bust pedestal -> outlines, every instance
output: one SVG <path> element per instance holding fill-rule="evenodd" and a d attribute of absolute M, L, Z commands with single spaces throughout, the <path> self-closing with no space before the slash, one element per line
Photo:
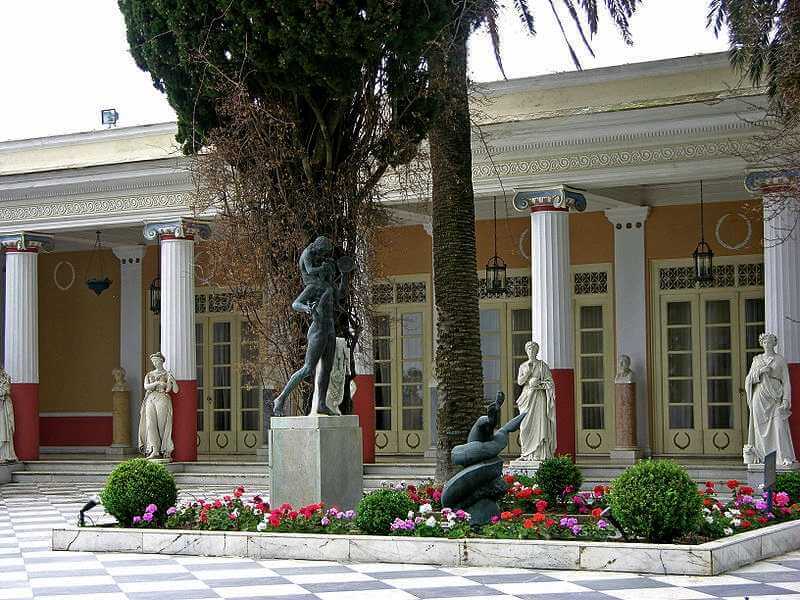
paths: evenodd
<path fill-rule="evenodd" d="M 633 464 L 643 455 L 637 443 L 636 424 L 636 384 L 632 382 L 616 382 L 615 387 L 615 447 L 610 453 L 611 462 L 625 464 Z"/>
<path fill-rule="evenodd" d="M 134 454 L 134 450 L 131 445 L 130 408 L 130 391 L 127 389 L 114 389 L 112 393 L 112 445 L 105 450 L 108 455 L 119 456 L 123 457 Z"/>
<path fill-rule="evenodd" d="M 314 503 L 323 502 L 327 507 L 335 506 L 343 510 L 354 509 L 363 495 L 362 435 L 357 415 L 330 416 L 317 414 L 308 416 L 286 417 L 271 417 L 269 434 L 270 506 L 277 507 L 284 503 L 299 507 Z"/>

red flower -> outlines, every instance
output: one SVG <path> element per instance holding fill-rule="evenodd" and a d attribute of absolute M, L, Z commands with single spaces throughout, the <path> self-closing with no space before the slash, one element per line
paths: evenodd
<path fill-rule="evenodd" d="M 516 497 L 520 499 L 525 499 L 530 498 L 533 494 L 533 489 L 529 488 L 523 488 L 516 493 Z"/>
<path fill-rule="evenodd" d="M 522 509 L 518 508 L 514 508 L 511 512 L 512 512 L 512 516 L 515 518 L 521 516 L 523 512 Z"/>
<path fill-rule="evenodd" d="M 745 516 L 751 517 L 755 515 L 756 513 L 757 512 L 753 509 L 751 508 L 747 508 L 742 511 Z"/>
<path fill-rule="evenodd" d="M 738 480 L 732 479 L 726 482 L 727 487 L 732 490 L 736 489 L 739 485 L 739 484 Z"/>
<path fill-rule="evenodd" d="M 533 494 L 536 495 L 540 495 L 543 493 L 541 489 L 537 487 L 538 488 L 533 488 Z"/>
<path fill-rule="evenodd" d="M 226 501 L 224 502 L 229 502 L 231 501 L 231 497 L 230 495 L 226 495 L 222 498 Z"/>
<path fill-rule="evenodd" d="M 711 481 L 706 481 L 705 484 L 706 488 L 710 488 L 712 489 L 715 487 L 715 483 Z"/>
<path fill-rule="evenodd" d="M 752 495 L 754 491 L 752 487 L 748 486 L 741 486 L 740 490 L 738 491 L 743 495 Z"/>
<path fill-rule="evenodd" d="M 605 491 L 604 486 L 600 485 L 596 485 L 593 490 L 595 497 L 600 497 L 604 495 Z"/>
<path fill-rule="evenodd" d="M 598 520 L 601 516 L 603 511 L 604 510 L 598 507 L 599 508 L 594 508 L 591 512 L 592 516 Z"/>
<path fill-rule="evenodd" d="M 513 518 L 513 514 L 511 512 L 507 511 L 503 511 L 500 515 L 501 520 L 508 521 L 509 521 Z"/>
<path fill-rule="evenodd" d="M 757 522 L 761 524 L 765 524 L 769 521 L 768 520 L 767 518 L 762 516 L 757 518 Z"/>
<path fill-rule="evenodd" d="M 218 499 L 216 499 L 213 504 L 214 508 L 218 509 L 222 507 L 222 502 Z"/>
<path fill-rule="evenodd" d="M 543 500 L 539 500 L 535 503 L 536 511 L 542 513 L 546 510 L 546 509 L 548 505 L 547 501 Z"/>
<path fill-rule="evenodd" d="M 712 505 L 713 503 L 712 499 L 708 498 L 704 498 L 703 501 L 704 506 L 708 507 Z"/>
<path fill-rule="evenodd" d="M 741 523 L 741 527 L 743 528 L 747 528 L 751 527 L 752 523 L 750 521 L 746 520 L 742 520 Z"/>
<path fill-rule="evenodd" d="M 239 498 L 244 494 L 245 490 L 243 486 L 240 486 L 236 488 L 234 492 L 234 497 Z"/>
<path fill-rule="evenodd" d="M 503 476 L 504 480 L 509 484 L 513 484 L 515 480 L 515 476 L 511 474 L 507 474 Z"/>
<path fill-rule="evenodd" d="M 546 517 L 543 513 L 535 513 L 532 518 L 533 521 L 537 523 L 540 522 L 545 521 Z"/>
<path fill-rule="evenodd" d="M 526 519 L 525 519 L 523 523 L 523 527 L 526 529 L 530 529 L 534 527 L 534 520 L 530 518 Z"/>
<path fill-rule="evenodd" d="M 270 526 L 277 527 L 280 525 L 281 521 L 280 517 L 276 514 L 272 514 L 269 519 Z"/>
<path fill-rule="evenodd" d="M 290 511 L 288 516 L 291 520 L 295 520 L 298 516 L 298 512 L 296 511 Z"/>
<path fill-rule="evenodd" d="M 545 522 L 546 527 L 552 527 L 556 522 L 555 520 L 548 518 Z"/>

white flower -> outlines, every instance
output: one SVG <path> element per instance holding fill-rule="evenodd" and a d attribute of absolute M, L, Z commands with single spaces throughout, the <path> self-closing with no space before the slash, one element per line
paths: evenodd
<path fill-rule="evenodd" d="M 732 523 L 734 527 L 739 527 L 741 524 L 741 520 L 739 519 L 734 519 L 733 518 Z"/>
<path fill-rule="evenodd" d="M 407 515 L 407 519 L 412 519 L 416 516 L 415 515 L 414 511 L 409 511 Z"/>
<path fill-rule="evenodd" d="M 425 521 L 425 525 L 429 527 L 435 527 L 437 523 L 437 519 L 433 516 L 431 516 Z"/>
<path fill-rule="evenodd" d="M 727 511 L 724 513 L 724 517 L 729 519 L 733 517 L 733 514 L 729 511 Z"/>
<path fill-rule="evenodd" d="M 712 524 L 713 524 L 714 520 L 715 519 L 711 516 L 706 516 L 705 519 L 707 523 Z"/>
<path fill-rule="evenodd" d="M 703 509 L 703 513 L 706 514 L 710 514 L 711 512 L 711 510 L 709 508 L 705 507 Z"/>
<path fill-rule="evenodd" d="M 732 508 L 730 511 L 732 515 L 739 516 L 741 513 L 742 512 L 738 509 Z"/>
<path fill-rule="evenodd" d="M 266 522 L 262 521 L 258 523 L 257 528 L 258 531 L 262 531 L 266 530 L 267 526 Z"/>
<path fill-rule="evenodd" d="M 712 509 L 717 511 L 721 511 L 719 505 L 715 504 L 712 507 Z"/>
<path fill-rule="evenodd" d="M 433 510 L 431 504 L 427 503 L 426 504 L 420 505 L 419 510 L 420 514 L 427 514 L 432 512 Z"/>
<path fill-rule="evenodd" d="M 724 535 L 728 536 L 733 534 L 733 529 L 726 527 L 723 531 Z"/>

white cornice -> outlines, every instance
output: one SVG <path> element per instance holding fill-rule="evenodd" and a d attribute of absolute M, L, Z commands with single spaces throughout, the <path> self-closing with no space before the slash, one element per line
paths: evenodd
<path fill-rule="evenodd" d="M 172 122 L 106 129 L 44 137 L 5 141 L 0 141 L 0 153 L 24 150 L 48 148 L 118 140 L 156 135 L 177 134 L 177 124 Z"/>

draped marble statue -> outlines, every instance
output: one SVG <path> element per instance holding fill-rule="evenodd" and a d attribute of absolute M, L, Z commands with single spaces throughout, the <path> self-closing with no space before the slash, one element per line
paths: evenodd
<path fill-rule="evenodd" d="M 11 378 L 1 365 L 0 367 L 0 463 L 7 462 L 15 462 L 17 459 L 14 448 L 13 438 L 15 429 L 13 406 L 11 396 Z"/>
<path fill-rule="evenodd" d="M 763 463 L 766 454 L 776 450 L 776 465 L 790 466 L 796 461 L 789 425 L 789 417 L 791 413 L 791 390 L 788 367 L 784 357 L 776 353 L 777 337 L 770 333 L 763 333 L 759 338 L 759 343 L 765 352 L 754 357 L 750 370 L 745 380 L 745 388 L 750 417 L 747 443 L 743 449 L 744 463 L 749 464 Z"/>
<path fill-rule="evenodd" d="M 146 374 L 144 382 L 145 398 L 141 405 L 138 443 L 139 451 L 149 459 L 156 459 L 160 457 L 169 460 L 174 449 L 172 434 L 173 409 L 169 392 L 177 393 L 180 389 L 172 373 L 164 368 L 165 357 L 159 352 L 149 357 L 155 369 Z"/>
<path fill-rule="evenodd" d="M 332 415 L 341 415 L 340 405 L 343 403 L 346 380 L 350 372 L 349 351 L 346 338 L 337 337 L 335 341 L 335 350 L 333 364 L 330 373 L 327 396 L 323 402 L 320 397 L 320 385 L 324 376 L 322 360 L 317 363 L 314 394 L 310 414 L 315 414 L 321 402 L 326 405 Z"/>
<path fill-rule="evenodd" d="M 539 345 L 535 342 L 528 342 L 525 347 L 528 358 L 519 368 L 517 383 L 524 388 L 516 402 L 520 413 L 527 413 L 520 426 L 519 440 L 521 447 L 521 461 L 542 461 L 555 455 L 556 439 L 555 386 L 549 367 L 543 360 L 538 359 Z"/>

